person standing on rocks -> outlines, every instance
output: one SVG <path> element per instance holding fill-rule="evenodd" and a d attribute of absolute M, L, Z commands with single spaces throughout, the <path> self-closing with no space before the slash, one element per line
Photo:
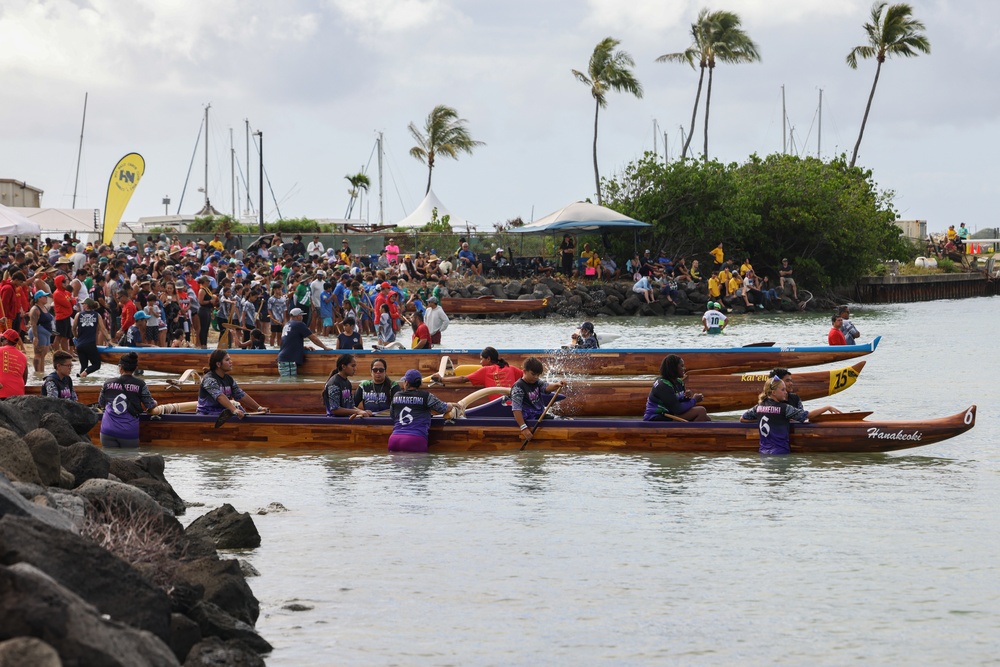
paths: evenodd
<path fill-rule="evenodd" d="M 25 385 L 28 375 L 28 363 L 25 354 L 17 347 L 20 342 L 20 337 L 16 330 L 9 328 L 0 335 L 0 398 L 23 395 L 25 391 Z"/>
<path fill-rule="evenodd" d="M 144 410 L 149 411 L 157 405 L 144 381 L 133 375 L 138 366 L 138 355 L 132 351 L 121 356 L 119 363 L 119 377 L 106 381 L 102 388 L 97 402 L 104 410 L 100 430 L 102 448 L 137 448 L 139 444 L 139 417 Z"/>

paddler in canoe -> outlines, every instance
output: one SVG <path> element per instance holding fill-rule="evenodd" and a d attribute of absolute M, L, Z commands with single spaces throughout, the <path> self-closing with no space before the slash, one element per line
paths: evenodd
<path fill-rule="evenodd" d="M 510 365 L 500 357 L 498 351 L 490 345 L 482 350 L 480 357 L 481 368 L 465 376 L 461 375 L 446 377 L 436 374 L 431 376 L 432 381 L 447 385 L 468 383 L 477 387 L 493 387 L 497 386 L 510 388 L 524 375 L 522 370 Z M 494 399 L 498 396 L 490 396 L 490 400 Z"/>
<path fill-rule="evenodd" d="M 660 376 L 655 382 L 649 394 L 643 419 L 645 421 L 666 421 L 670 420 L 689 421 L 711 421 L 705 407 L 696 404 L 703 400 L 703 394 L 695 393 L 685 388 L 684 381 L 686 371 L 683 359 L 677 355 L 668 355 L 662 360 L 659 372 Z"/>
<path fill-rule="evenodd" d="M 239 387 L 235 379 L 229 374 L 232 370 L 233 364 L 230 354 L 226 349 L 217 349 L 210 355 L 208 368 L 203 368 L 203 376 L 200 384 L 196 412 L 205 415 L 218 415 L 221 423 L 233 416 L 243 419 L 247 413 L 243 406 L 244 403 L 252 410 L 266 413 L 270 410 L 262 406 Z"/>
<path fill-rule="evenodd" d="M 561 380 L 554 383 L 544 383 L 540 378 L 544 370 L 542 362 L 534 357 L 530 357 L 522 364 L 523 376 L 515 382 L 510 393 L 513 416 L 519 428 L 517 437 L 526 443 L 531 440 L 534 430 L 526 422 L 531 419 L 537 424 L 542 417 L 546 415 L 548 406 L 553 399 L 552 392 L 559 391 L 566 386 L 565 381 Z"/>
<path fill-rule="evenodd" d="M 373 413 L 386 412 L 390 407 L 392 398 L 401 388 L 398 383 L 387 376 L 387 361 L 382 358 L 375 358 L 370 365 L 371 379 L 359 383 L 354 396 L 354 403 L 359 408 L 371 411 Z"/>
<path fill-rule="evenodd" d="M 788 402 L 789 397 L 787 386 L 780 378 L 775 376 L 766 381 L 757 405 L 746 411 L 741 417 L 740 422 L 757 422 L 760 436 L 759 453 L 769 455 L 790 455 L 790 425 L 792 421 L 807 422 L 824 413 L 839 413 L 840 411 L 830 405 L 808 411 L 795 407 Z"/>
<path fill-rule="evenodd" d="M 357 363 L 355 356 L 349 353 L 340 355 L 337 360 L 336 369 L 329 377 L 323 391 L 323 400 L 327 415 L 339 417 L 369 417 L 373 415 L 373 411 L 355 406 L 354 391 L 350 378 L 356 373 Z"/>
<path fill-rule="evenodd" d="M 402 378 L 403 389 L 392 397 L 391 416 L 393 423 L 393 431 L 389 438 L 388 446 L 389 452 L 427 452 L 432 413 L 447 413 L 455 408 L 456 403 L 445 403 L 427 391 L 420 389 L 423 378 L 417 369 L 409 369 Z"/>

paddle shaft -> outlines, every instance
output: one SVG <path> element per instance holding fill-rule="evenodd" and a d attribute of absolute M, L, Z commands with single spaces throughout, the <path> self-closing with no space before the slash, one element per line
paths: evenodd
<path fill-rule="evenodd" d="M 542 423 L 542 421 L 549 410 L 555 402 L 563 387 L 559 385 L 549 402 L 538 419 L 534 427 L 531 429 L 530 434 L 533 436 Z M 519 451 L 523 451 L 531 438 L 529 437 L 524 440 Z"/>

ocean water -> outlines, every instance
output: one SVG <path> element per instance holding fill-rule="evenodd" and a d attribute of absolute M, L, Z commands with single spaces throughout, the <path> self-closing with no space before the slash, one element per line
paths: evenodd
<path fill-rule="evenodd" d="M 994 338 L 1000 329 L 1000 298 L 857 308 L 853 320 L 866 340 L 884 336 L 854 388 L 822 402 L 902 420 L 954 414 L 978 403 L 977 428 L 951 441 L 891 454 L 798 456 L 765 460 L 756 455 L 584 454 L 409 455 L 165 449 L 168 477 L 185 500 L 200 503 L 185 520 L 227 501 L 245 512 L 279 501 L 289 511 L 253 517 L 264 540 L 260 548 L 241 554 L 262 573 L 249 582 L 262 603 L 258 630 L 276 647 L 268 665 L 707 665 L 996 664 L 1000 650 L 1000 458 Z M 829 324 L 827 316 L 797 315 L 736 317 L 726 337 L 701 337 L 696 319 L 621 319 L 598 321 L 598 331 L 620 335 L 614 347 L 721 346 L 766 340 L 795 345 L 823 344 Z M 445 334 L 446 347 L 557 347 L 580 322 L 551 319 L 526 322 L 454 322 Z M 293 602 L 308 607 L 305 612 L 284 609 Z"/>

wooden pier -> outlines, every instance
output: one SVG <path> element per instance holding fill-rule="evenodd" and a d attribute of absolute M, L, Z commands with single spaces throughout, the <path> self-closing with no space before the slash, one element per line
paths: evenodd
<path fill-rule="evenodd" d="M 1000 294 L 1000 280 L 987 278 L 986 273 L 953 273 L 928 275 L 865 277 L 858 280 L 855 287 L 855 302 L 879 304 L 903 303 L 988 296 Z"/>

